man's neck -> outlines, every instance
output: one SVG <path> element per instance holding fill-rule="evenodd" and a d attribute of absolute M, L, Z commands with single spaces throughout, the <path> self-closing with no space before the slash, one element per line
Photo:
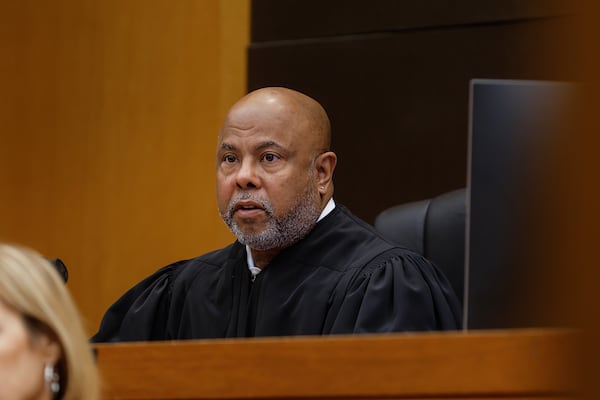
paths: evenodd
<path fill-rule="evenodd" d="M 261 250 L 251 249 L 252 258 L 256 267 L 263 269 L 268 265 L 275 256 L 281 252 L 281 249 L 275 249 Z"/>

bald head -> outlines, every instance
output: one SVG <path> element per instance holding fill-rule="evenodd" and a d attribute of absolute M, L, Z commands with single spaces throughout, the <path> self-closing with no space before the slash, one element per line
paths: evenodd
<path fill-rule="evenodd" d="M 237 126 L 243 130 L 254 125 L 260 120 L 274 123 L 278 122 L 288 126 L 302 135 L 303 139 L 309 142 L 313 152 L 319 153 L 329 150 L 331 141 L 331 131 L 329 119 L 325 110 L 319 103 L 310 97 L 291 89 L 280 87 L 266 87 L 251 92 L 234 104 L 227 115 L 223 126 Z"/>

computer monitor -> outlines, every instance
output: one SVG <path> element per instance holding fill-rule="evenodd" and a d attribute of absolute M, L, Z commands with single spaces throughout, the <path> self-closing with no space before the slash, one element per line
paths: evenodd
<path fill-rule="evenodd" d="M 572 110 L 575 85 L 556 82 L 477 79 L 470 81 L 470 110 L 465 273 L 464 325 L 465 329 L 484 329 L 553 326 L 556 322 L 542 307 L 552 304 L 553 288 L 548 286 L 544 261 L 552 249 L 546 247 L 546 237 L 541 222 L 553 211 L 552 182 L 558 175 L 560 147 Z"/>

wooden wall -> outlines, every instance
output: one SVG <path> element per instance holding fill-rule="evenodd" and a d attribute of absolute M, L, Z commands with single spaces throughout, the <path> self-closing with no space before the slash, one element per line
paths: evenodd
<path fill-rule="evenodd" d="M 249 32 L 249 2 L 245 0 L 130 0 L 71 0 L 43 1 L 0 1 L 0 188 L 0 240 L 20 243 L 35 248 L 46 256 L 62 258 L 70 270 L 69 286 L 93 333 L 105 309 L 130 286 L 166 263 L 200 254 L 230 242 L 233 238 L 217 214 L 214 187 L 214 158 L 217 130 L 227 108 L 246 91 L 245 53 Z"/>
<path fill-rule="evenodd" d="M 466 185 L 469 80 L 473 78 L 568 80 L 572 78 L 571 70 L 561 62 L 568 54 L 563 42 L 572 11 L 567 2 L 553 0 L 433 1 L 360 0 L 302 1 L 254 0 L 252 4 L 252 33 L 249 51 L 248 78 L 249 89 L 265 86 L 288 86 L 308 93 L 321 101 L 331 116 L 333 128 L 333 147 L 339 157 L 335 178 L 337 199 L 369 222 L 386 207 L 410 201 L 424 199 Z"/>
<path fill-rule="evenodd" d="M 555 278 L 564 282 L 568 309 L 560 310 L 571 316 L 577 325 L 585 328 L 579 347 L 582 361 L 577 371 L 582 385 L 581 398 L 592 400 L 600 398 L 600 386 L 597 372 L 600 368 L 600 320 L 597 316 L 599 307 L 598 284 L 600 280 L 600 269 L 598 265 L 598 244 L 600 237 L 600 160 L 598 154 L 600 147 L 600 53 L 600 2 L 593 0 L 583 0 L 578 3 L 579 7 L 576 34 L 571 40 L 571 46 L 577 50 L 577 57 L 563 60 L 577 67 L 578 75 L 583 83 L 584 95 L 579 108 L 579 119 L 571 131 L 572 135 L 564 144 L 564 167 L 556 184 L 557 200 L 563 205 L 562 212 L 553 219 L 548 221 L 547 228 L 553 232 L 556 240 L 548 246 L 547 263 L 559 273 Z"/>

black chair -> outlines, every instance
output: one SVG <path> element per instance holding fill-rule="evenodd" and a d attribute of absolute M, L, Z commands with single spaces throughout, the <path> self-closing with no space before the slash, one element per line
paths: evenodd
<path fill-rule="evenodd" d="M 447 277 L 459 300 L 463 303 L 464 289 L 465 248 L 466 204 L 466 189 L 462 188 L 438 196 L 434 198 L 398 205 L 384 210 L 376 217 L 374 226 L 386 238 L 424 256 L 438 266 Z"/>

